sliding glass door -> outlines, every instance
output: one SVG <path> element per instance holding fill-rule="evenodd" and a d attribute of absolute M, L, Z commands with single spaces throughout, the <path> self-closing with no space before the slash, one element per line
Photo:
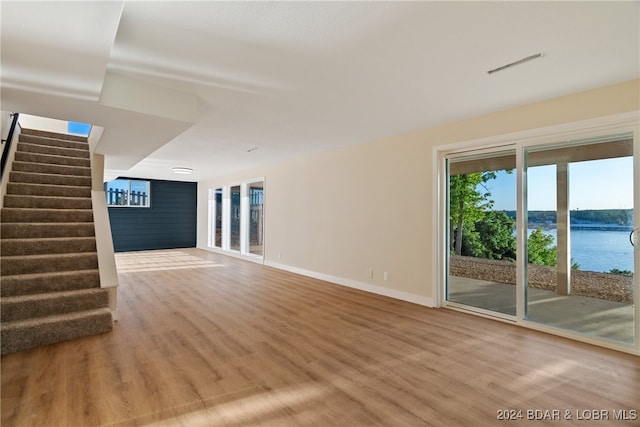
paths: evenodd
<path fill-rule="evenodd" d="M 634 248 L 629 237 L 634 227 L 634 194 L 633 139 L 631 133 L 566 143 L 559 145 L 524 147 L 524 165 L 527 193 L 526 203 L 528 243 L 528 263 L 526 275 L 526 320 L 600 338 L 627 343 L 634 343 Z"/>
<path fill-rule="evenodd" d="M 633 245 L 637 242 L 640 163 L 638 156 L 638 131 L 634 125 L 619 125 L 589 133 L 580 131 L 581 138 L 571 138 L 569 132 L 557 137 L 547 135 L 514 141 L 510 146 L 504 139 L 495 148 L 469 149 L 441 153 L 442 181 L 440 248 L 443 252 L 441 303 L 447 306 L 512 321 L 525 326 L 640 354 L 639 307 L 639 280 L 635 273 L 640 265 L 639 249 Z"/>
<path fill-rule="evenodd" d="M 447 302 L 468 305 L 494 314 L 516 316 L 516 237 L 515 233 L 516 215 L 516 156 L 514 147 L 506 150 L 468 153 L 450 158 L 448 162 L 448 270 L 446 290 Z"/>

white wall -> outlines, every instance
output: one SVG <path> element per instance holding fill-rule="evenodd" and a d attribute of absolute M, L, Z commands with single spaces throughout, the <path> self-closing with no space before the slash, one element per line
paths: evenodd
<path fill-rule="evenodd" d="M 640 79 L 616 85 L 561 97 L 483 116 L 418 131 L 240 173 L 199 184 L 198 213 L 198 247 L 207 248 L 208 189 L 214 188 L 258 176 L 265 176 L 265 263 L 427 305 L 432 303 L 432 271 L 436 267 L 435 234 L 432 226 L 437 207 L 432 206 L 435 172 L 432 168 L 434 146 L 492 136 L 621 113 L 640 109 Z M 389 272 L 389 281 L 383 279 L 383 272 Z M 373 279 L 368 274 L 369 268 L 374 270 Z"/>
<path fill-rule="evenodd" d="M 20 114 L 19 119 L 20 127 L 28 129 L 40 130 L 65 134 L 68 133 L 68 122 L 61 120 L 42 117 L 35 116 L 24 114 Z"/>
<path fill-rule="evenodd" d="M 0 111 L 0 130 L 1 138 L 2 140 L 6 140 L 9 132 L 11 123 L 12 121 L 11 112 L 5 111 Z"/>

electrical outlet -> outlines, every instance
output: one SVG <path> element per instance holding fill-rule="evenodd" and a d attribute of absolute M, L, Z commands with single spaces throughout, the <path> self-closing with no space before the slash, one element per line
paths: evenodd
<path fill-rule="evenodd" d="M 384 280 L 387 281 L 389 280 L 389 274 L 388 272 L 384 272 Z"/>
<path fill-rule="evenodd" d="M 368 274 L 369 279 L 370 278 L 373 278 L 373 268 L 372 270 L 371 268 L 367 270 Z"/>

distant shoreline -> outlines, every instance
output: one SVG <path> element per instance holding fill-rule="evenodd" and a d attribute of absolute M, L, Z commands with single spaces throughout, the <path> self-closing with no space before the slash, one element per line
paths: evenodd
<path fill-rule="evenodd" d="M 633 209 L 606 209 L 604 210 L 574 210 L 570 211 L 570 228 L 576 230 L 618 231 L 631 231 L 633 228 Z M 528 211 L 528 228 L 536 228 L 553 229 L 557 228 L 556 217 L 556 211 Z M 516 211 L 502 211 L 508 216 L 515 220 L 516 217 Z"/>
<path fill-rule="evenodd" d="M 570 229 L 575 230 L 600 231 L 625 231 L 630 232 L 633 230 L 633 226 L 624 226 L 613 224 L 576 224 L 574 225 L 570 225 Z M 557 224 L 553 223 L 538 224 L 534 223 L 529 223 L 528 226 L 529 229 L 535 229 L 539 228 L 548 229 L 557 229 Z"/>

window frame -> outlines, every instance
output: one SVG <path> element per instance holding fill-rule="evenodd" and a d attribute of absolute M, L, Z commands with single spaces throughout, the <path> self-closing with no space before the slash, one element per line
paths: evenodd
<path fill-rule="evenodd" d="M 265 187 L 265 177 L 260 177 L 222 185 L 213 185 L 208 189 L 209 194 L 208 249 L 222 252 L 226 254 L 264 263 L 264 233 Z M 250 243 L 250 223 L 251 219 L 249 194 L 251 185 L 261 182 L 263 194 L 262 205 L 263 213 L 261 218 L 262 222 L 262 254 L 252 253 Z M 234 213 L 231 199 L 232 195 L 232 188 L 240 187 L 240 205 L 236 206 L 239 217 L 239 248 L 231 248 L 231 227 L 232 217 Z M 220 246 L 216 245 L 216 216 L 222 216 L 222 241 Z M 218 210 L 215 198 L 217 190 L 222 192 L 221 214 Z"/>
<path fill-rule="evenodd" d="M 447 159 L 467 152 L 479 150 L 497 150 L 515 144 L 516 150 L 517 196 L 517 230 L 527 230 L 525 219 L 527 190 L 523 156 L 525 148 L 548 146 L 566 141 L 577 141 L 628 133 L 632 134 L 634 159 L 634 174 L 637 183 L 640 172 L 640 126 L 638 122 L 638 111 L 609 116 L 506 134 L 436 146 L 432 150 L 432 164 L 437 176 L 433 183 L 433 201 L 437 213 L 433 216 L 432 229 L 435 236 L 433 247 L 436 265 L 433 271 L 432 280 L 433 306 L 450 308 L 497 320 L 599 346 L 637 355 L 640 355 L 640 274 L 635 274 L 633 283 L 634 295 L 634 344 L 621 343 L 541 324 L 528 320 L 524 311 L 526 267 L 522 256 L 517 264 L 517 296 L 519 306 L 514 320 L 503 319 L 494 315 L 460 308 L 453 306 L 446 301 L 447 249 L 447 230 L 448 214 L 446 203 L 448 164 Z M 634 187 L 634 225 L 640 224 L 640 187 Z M 517 240 L 518 254 L 526 253 L 524 233 L 518 232 Z M 640 251 L 636 250 L 634 257 L 635 272 L 640 270 Z"/>
<path fill-rule="evenodd" d="M 151 181 L 149 180 L 138 179 L 120 178 L 115 179 L 104 183 L 107 206 L 109 208 L 151 208 Z M 110 204 L 110 197 L 109 184 L 116 181 L 127 181 L 127 204 Z M 146 184 L 147 203 L 143 205 L 135 205 L 131 204 L 131 182 L 141 182 Z"/>

